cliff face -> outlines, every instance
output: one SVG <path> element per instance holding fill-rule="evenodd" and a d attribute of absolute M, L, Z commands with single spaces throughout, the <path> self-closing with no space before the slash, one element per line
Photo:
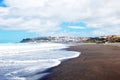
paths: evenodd
<path fill-rule="evenodd" d="M 21 43 L 24 42 L 32 42 L 32 39 L 28 38 L 26 39 L 22 39 L 24 40 L 20 41 Z"/>
<path fill-rule="evenodd" d="M 41 37 L 39 38 L 30 38 L 22 39 L 24 40 L 20 41 L 21 43 L 30 42 L 45 42 L 50 41 L 50 39 L 46 37 Z"/>

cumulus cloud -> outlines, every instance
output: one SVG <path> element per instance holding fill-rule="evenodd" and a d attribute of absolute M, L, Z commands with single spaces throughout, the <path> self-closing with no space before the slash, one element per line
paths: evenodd
<path fill-rule="evenodd" d="M 26 31 L 39 33 L 42 35 L 48 35 L 53 34 L 53 33 L 58 34 L 62 27 L 59 25 L 63 22 L 85 22 L 88 28 L 92 28 L 95 30 L 92 32 L 90 32 L 94 35 L 113 34 L 119 33 L 120 18 L 119 13 L 120 15 L 120 8 L 119 10 L 120 4 L 119 6 L 120 1 L 118 0 L 103 0 L 105 1 L 99 0 L 4 0 L 4 3 L 9 7 L 2 8 L 4 7 L 0 7 L 0 27 L 1 29 L 14 30 L 26 30 Z M 74 26 L 67 26 L 76 29 L 83 29 L 83 27 Z M 72 34 L 72 32 L 66 32 L 62 31 L 67 34 L 67 33 Z M 109 29 L 113 29 L 116 31 L 111 30 Z M 115 26 L 115 30 L 114 28 Z M 47 34 L 46 33 L 47 31 Z"/>

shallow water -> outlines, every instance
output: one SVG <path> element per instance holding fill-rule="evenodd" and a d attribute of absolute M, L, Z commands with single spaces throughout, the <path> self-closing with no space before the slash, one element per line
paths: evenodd
<path fill-rule="evenodd" d="M 71 51 L 60 50 L 60 49 L 68 47 L 68 46 L 64 44 L 52 43 L 33 43 L 24 43 L 18 43 L 14 44 L 0 44 L 0 80 L 36 80 L 43 77 L 44 76 L 50 73 L 46 72 L 44 72 L 45 70 L 50 68 L 53 67 L 58 66 L 61 62 L 63 60 L 76 57 L 79 56 L 80 53 Z"/>

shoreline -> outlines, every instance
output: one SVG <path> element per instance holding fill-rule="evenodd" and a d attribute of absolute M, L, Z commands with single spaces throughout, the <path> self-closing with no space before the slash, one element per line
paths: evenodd
<path fill-rule="evenodd" d="M 76 51 L 81 52 L 81 55 L 79 57 L 70 59 L 61 63 L 59 66 L 55 67 L 50 70 L 51 74 L 47 76 L 45 76 L 47 77 L 41 80 L 120 80 L 120 71 L 119 73 L 120 69 L 120 47 L 116 45 L 110 44 L 111 45 L 105 44 L 106 45 L 102 44 L 84 44 L 80 45 L 72 46 L 66 49 L 66 50 L 71 51 Z"/>

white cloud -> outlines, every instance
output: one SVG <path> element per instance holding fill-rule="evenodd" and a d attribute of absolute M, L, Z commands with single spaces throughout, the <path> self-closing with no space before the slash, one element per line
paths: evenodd
<path fill-rule="evenodd" d="M 75 29 L 87 29 L 85 27 L 81 26 L 68 26 L 68 28 Z"/>
<path fill-rule="evenodd" d="M 120 34 L 120 26 L 118 25 L 116 25 L 112 26 L 114 25 L 109 25 L 109 27 L 100 28 L 95 30 L 95 31 L 92 32 L 94 36 L 95 34 L 96 36 L 99 35 L 97 36 L 104 35 L 113 35 L 114 34 L 115 35 Z"/>
<path fill-rule="evenodd" d="M 120 18 L 119 13 L 120 15 L 120 8 L 119 10 L 120 4 L 119 6 L 120 0 L 79 0 L 4 0 L 6 4 L 9 7 L 5 8 L 1 8 L 0 6 L 0 28 L 4 29 L 13 30 L 25 30 L 27 31 L 41 33 L 39 34 L 44 35 L 46 31 L 49 35 L 49 33 L 53 33 L 58 31 L 62 29 L 61 28 L 59 25 L 63 22 L 85 22 L 87 25 L 87 27 L 95 29 L 95 31 L 91 32 L 95 35 L 96 34 L 116 34 L 116 32 L 119 32 Z M 83 29 L 83 27 L 73 26 L 68 26 L 75 29 Z M 109 29 L 114 29 L 114 26 L 116 31 L 112 31 Z M 71 32 L 70 32 L 71 34 L 73 33 Z"/>
<path fill-rule="evenodd" d="M 34 19 L 27 19 L 29 20 L 22 18 L 9 18 L 7 19 L 0 19 L 0 25 L 2 29 L 13 30 L 27 30 L 25 31 L 40 33 L 38 32 L 42 33 L 45 32 L 49 31 L 47 32 L 51 31 L 55 31 L 61 28 L 57 27 L 58 25 L 58 23 L 50 21 L 45 20 L 44 22 L 44 20 L 36 19 L 32 18 Z"/>
<path fill-rule="evenodd" d="M 10 10 L 2 7 L 0 7 L 0 17 L 3 16 L 7 15 L 9 11 Z"/>
<path fill-rule="evenodd" d="M 73 31 L 71 32 L 64 30 L 63 31 L 55 32 L 46 33 L 45 35 L 60 36 L 73 36 L 77 37 L 84 36 L 88 36 L 88 33 L 82 32 L 77 32 Z"/>

